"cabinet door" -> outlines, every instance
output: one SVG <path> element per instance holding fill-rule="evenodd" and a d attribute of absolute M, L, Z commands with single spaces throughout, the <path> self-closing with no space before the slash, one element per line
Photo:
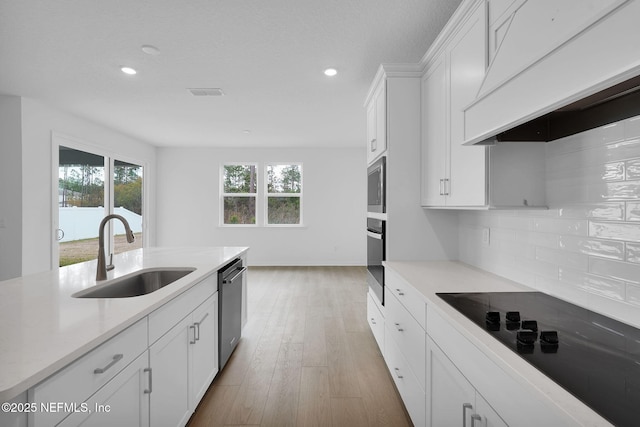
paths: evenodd
<path fill-rule="evenodd" d="M 463 146 L 464 138 L 464 110 L 476 97 L 485 74 L 487 58 L 487 38 L 486 7 L 481 3 L 468 19 L 452 42 L 448 52 L 450 80 L 450 111 L 449 180 L 446 185 L 447 205 L 454 206 L 481 206 L 486 204 L 486 148 L 482 146 Z"/>
<path fill-rule="evenodd" d="M 383 80 L 376 92 L 375 99 L 376 121 L 376 136 L 377 142 L 374 157 L 377 157 L 385 151 L 387 147 L 386 129 L 387 121 L 387 111 L 386 80 Z"/>
<path fill-rule="evenodd" d="M 421 157 L 422 173 L 421 202 L 422 206 L 445 206 L 445 200 L 443 193 L 445 170 L 446 146 L 448 142 L 448 127 L 446 77 L 446 63 L 443 55 L 439 60 L 431 67 L 422 79 L 422 127 L 423 131 Z"/>
<path fill-rule="evenodd" d="M 439 348 L 431 338 L 427 336 L 427 376 L 428 380 L 426 393 L 427 419 L 427 426 L 437 427 L 442 426 L 470 426 L 471 415 L 474 413 L 475 391 L 473 387 Z"/>
<path fill-rule="evenodd" d="M 62 421 L 59 425 L 63 427 L 72 426 L 94 427 L 127 426 L 149 426 L 149 395 L 150 379 L 148 369 L 148 355 L 146 351 L 141 355 L 85 402 L 84 406 Z"/>
<path fill-rule="evenodd" d="M 194 410 L 198 403 L 204 395 L 218 371 L 218 292 L 205 301 L 202 305 L 195 310 L 192 315 L 192 320 L 195 327 L 195 339 L 191 341 L 189 345 L 190 353 L 190 366 L 189 364 L 191 383 L 189 387 L 190 391 L 190 406 Z"/>
<path fill-rule="evenodd" d="M 150 400 L 151 414 L 151 425 L 172 427 L 177 426 L 184 426 L 190 417 L 192 411 L 189 402 L 189 342 L 193 342 L 195 338 L 194 328 L 192 328 L 191 316 L 187 316 L 150 347 L 150 365 L 152 369 L 153 389 Z"/>
<path fill-rule="evenodd" d="M 373 98 L 367 107 L 367 158 L 368 164 L 374 159 L 377 146 L 376 133 L 376 107 L 375 98 Z"/>

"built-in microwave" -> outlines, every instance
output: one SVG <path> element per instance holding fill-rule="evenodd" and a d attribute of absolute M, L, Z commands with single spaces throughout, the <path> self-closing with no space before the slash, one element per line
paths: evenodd
<path fill-rule="evenodd" d="M 368 202 L 368 212 L 377 213 L 386 213 L 385 200 L 386 159 L 387 157 L 383 156 L 368 167 L 368 184 L 367 188 L 368 196 L 367 198 Z"/>

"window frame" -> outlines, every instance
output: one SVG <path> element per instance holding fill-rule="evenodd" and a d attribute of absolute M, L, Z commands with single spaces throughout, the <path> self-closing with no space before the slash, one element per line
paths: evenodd
<path fill-rule="evenodd" d="M 264 219 L 264 227 L 280 227 L 289 228 L 302 227 L 304 226 L 303 219 L 303 203 L 304 181 L 304 173 L 303 162 L 265 162 L 263 171 L 264 181 L 263 187 L 264 193 L 263 211 Z M 300 193 L 268 193 L 268 166 L 292 166 L 294 165 L 299 166 L 300 172 Z M 296 224 L 271 224 L 268 222 L 269 216 L 268 217 L 269 199 L 271 197 L 277 198 L 282 197 L 295 197 L 299 198 L 299 222 Z"/>
<path fill-rule="evenodd" d="M 219 169 L 219 195 L 219 227 L 234 227 L 247 228 L 258 227 L 260 224 L 259 211 L 260 183 L 258 182 L 256 186 L 256 193 L 224 193 L 224 182 L 225 166 L 255 166 L 256 170 L 256 179 L 260 179 L 260 166 L 258 162 L 248 161 L 246 162 L 238 161 L 222 162 L 221 161 Z M 225 223 L 224 198 L 226 197 L 253 197 L 255 200 L 255 212 L 256 214 L 255 223 L 251 224 L 239 224 Z"/>

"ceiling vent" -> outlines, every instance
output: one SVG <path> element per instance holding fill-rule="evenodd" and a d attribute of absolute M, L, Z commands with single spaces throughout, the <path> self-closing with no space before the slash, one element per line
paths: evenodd
<path fill-rule="evenodd" d="M 224 92 L 219 88 L 188 88 L 188 91 L 194 96 L 223 96 Z"/>

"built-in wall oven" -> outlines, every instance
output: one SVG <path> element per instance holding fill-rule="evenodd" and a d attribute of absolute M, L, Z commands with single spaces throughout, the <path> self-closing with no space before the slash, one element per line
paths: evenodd
<path fill-rule="evenodd" d="M 371 213 L 386 213 L 386 200 L 385 202 L 386 194 L 385 184 L 386 176 L 386 157 L 383 156 L 368 167 L 368 183 L 367 187 L 368 197 L 368 207 L 367 211 Z"/>
<path fill-rule="evenodd" d="M 384 304 L 384 269 L 382 263 L 385 259 L 385 220 L 374 218 L 367 218 L 367 282 L 369 287 L 378 298 L 383 306 Z"/>

